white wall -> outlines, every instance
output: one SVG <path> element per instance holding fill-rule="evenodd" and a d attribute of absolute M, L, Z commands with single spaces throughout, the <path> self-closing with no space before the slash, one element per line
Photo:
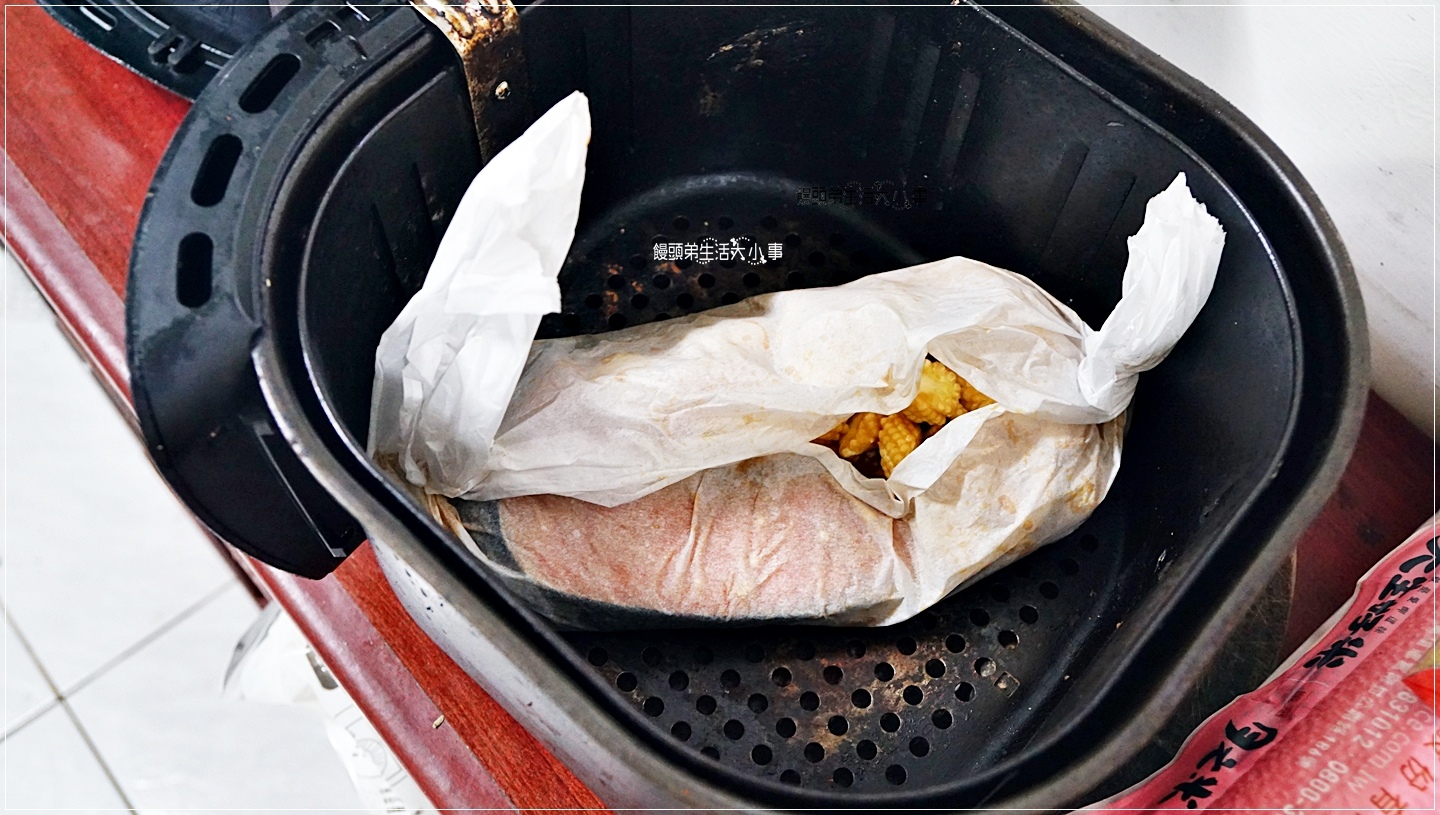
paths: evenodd
<path fill-rule="evenodd" d="M 1241 3 L 1201 6 L 1184 3 L 1121 5 L 1086 2 L 1087 7 L 1235 104 L 1284 150 L 1316 190 L 1339 229 L 1357 271 L 1370 323 L 1373 388 L 1434 438 L 1436 385 L 1435 358 L 1436 215 L 1435 177 L 1436 9 L 1432 5 L 1392 6 L 1353 4 L 1343 7 Z"/>

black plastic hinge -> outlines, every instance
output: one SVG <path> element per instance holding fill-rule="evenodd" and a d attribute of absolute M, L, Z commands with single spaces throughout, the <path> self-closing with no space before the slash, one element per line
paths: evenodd
<path fill-rule="evenodd" d="M 193 72 L 203 64 L 202 44 L 199 40 L 171 29 L 167 29 L 155 38 L 146 49 L 153 62 L 166 66 L 174 72 L 184 74 Z"/>

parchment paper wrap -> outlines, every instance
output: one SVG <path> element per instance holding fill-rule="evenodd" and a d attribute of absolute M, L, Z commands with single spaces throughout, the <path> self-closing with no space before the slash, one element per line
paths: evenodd
<path fill-rule="evenodd" d="M 879 625 L 902 621 L 942 598 L 961 583 L 1073 531 L 1105 496 L 1120 464 L 1121 425 L 1139 374 L 1160 363 L 1200 311 L 1212 287 L 1224 241 L 1222 228 L 1190 194 L 1182 175 L 1148 203 L 1144 225 L 1130 240 L 1121 301 L 1098 332 L 1028 278 L 958 256 L 864 278 L 842 286 L 774 293 L 682 318 L 596 335 L 530 342 L 540 314 L 559 308 L 554 279 L 574 230 L 588 120 L 578 94 L 555 108 L 483 170 L 468 191 L 423 288 L 382 338 L 377 363 L 370 451 L 424 493 L 460 499 L 446 518 L 495 569 L 549 598 L 581 597 L 611 611 L 700 620 L 802 620 Z M 866 478 L 829 449 L 809 442 L 855 412 L 896 413 L 911 403 L 928 353 L 997 402 L 950 421 L 899 464 L 888 479 Z M 586 626 L 608 625 L 606 613 L 569 613 L 545 600 L 546 613 Z"/>

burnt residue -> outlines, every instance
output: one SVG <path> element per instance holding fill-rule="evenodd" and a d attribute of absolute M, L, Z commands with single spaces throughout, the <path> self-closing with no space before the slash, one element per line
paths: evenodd
<path fill-rule="evenodd" d="M 745 75 L 757 75 L 766 68 L 778 74 L 811 57 L 809 41 L 814 39 L 810 32 L 812 25 L 807 21 L 795 21 L 776 26 L 752 30 L 721 45 L 707 57 L 702 69 L 702 85 L 696 102 L 701 117 L 717 117 L 726 111 L 728 98 L 733 88 L 746 85 Z"/>

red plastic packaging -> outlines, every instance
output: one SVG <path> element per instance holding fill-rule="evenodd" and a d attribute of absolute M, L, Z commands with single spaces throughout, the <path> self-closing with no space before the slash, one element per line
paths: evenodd
<path fill-rule="evenodd" d="M 1133 788 L 1089 808 L 1095 810 L 1265 810 L 1275 812 L 1318 810 L 1389 814 L 1436 809 L 1440 727 L 1436 713 L 1436 619 L 1437 541 L 1439 514 L 1366 573 L 1349 602 L 1258 689 L 1239 698 L 1201 724 L 1170 764 Z"/>

